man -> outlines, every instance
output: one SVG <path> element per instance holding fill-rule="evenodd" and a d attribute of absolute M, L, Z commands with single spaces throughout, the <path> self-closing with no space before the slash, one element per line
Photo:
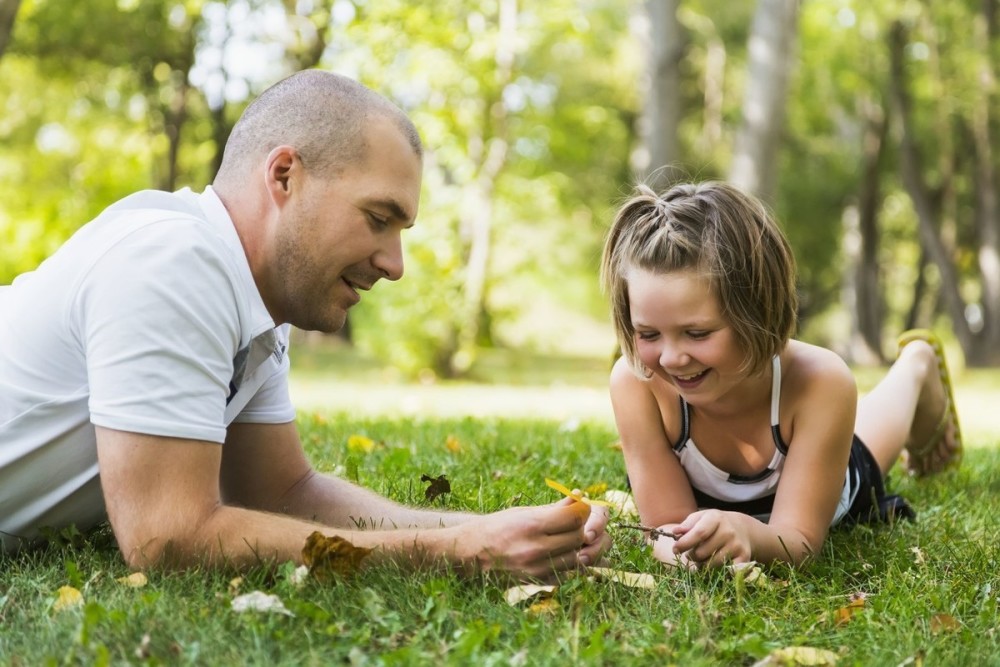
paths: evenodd
<path fill-rule="evenodd" d="M 300 559 L 305 540 L 315 529 L 376 550 L 376 556 L 418 563 L 443 562 L 466 571 L 501 570 L 519 577 L 542 577 L 595 562 L 607 548 L 606 517 L 577 503 L 515 508 L 484 516 L 409 509 L 337 478 L 316 473 L 305 459 L 287 390 L 289 325 L 332 333 L 343 325 L 348 310 L 380 279 L 398 280 L 403 272 L 401 234 L 417 217 L 423 150 L 411 121 L 387 100 L 346 77 L 306 70 L 278 83 L 247 108 L 228 140 L 219 174 L 205 193 L 143 191 L 116 203 L 83 228 L 39 268 L 0 291 L 0 536 L 7 551 L 36 538 L 43 526 L 91 526 L 108 517 L 125 560 L 133 568 L 254 563 Z"/>

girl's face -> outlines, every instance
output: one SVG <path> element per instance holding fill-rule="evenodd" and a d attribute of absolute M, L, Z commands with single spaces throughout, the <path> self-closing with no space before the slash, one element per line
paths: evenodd
<path fill-rule="evenodd" d="M 746 377 L 741 368 L 745 357 L 728 322 L 721 314 L 719 304 L 708 279 L 694 270 L 683 270 L 660 274 L 632 268 L 627 275 L 628 293 L 632 324 L 635 330 L 636 346 L 639 358 L 654 374 L 671 384 L 692 405 L 705 404 L 719 399 Z"/>

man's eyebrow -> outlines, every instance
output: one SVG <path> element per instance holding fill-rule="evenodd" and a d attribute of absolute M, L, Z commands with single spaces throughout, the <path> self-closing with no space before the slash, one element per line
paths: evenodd
<path fill-rule="evenodd" d="M 376 199 L 372 201 L 370 205 L 386 209 L 388 210 L 391 216 L 400 220 L 407 221 L 406 228 L 412 227 L 414 223 L 413 217 L 409 213 L 399 202 L 391 198 L 384 199 Z"/>

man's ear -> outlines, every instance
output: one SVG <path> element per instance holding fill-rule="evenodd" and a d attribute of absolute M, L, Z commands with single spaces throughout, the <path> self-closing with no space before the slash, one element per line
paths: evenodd
<path fill-rule="evenodd" d="M 276 204 L 281 204 L 291 196 L 293 185 L 302 173 L 302 164 L 297 152 L 292 146 L 282 145 L 271 150 L 267 157 L 265 164 L 265 177 L 267 190 Z"/>

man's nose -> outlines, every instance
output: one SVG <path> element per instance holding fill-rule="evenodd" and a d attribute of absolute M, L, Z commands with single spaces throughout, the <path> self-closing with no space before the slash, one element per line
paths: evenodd
<path fill-rule="evenodd" d="M 402 249 L 401 237 L 397 234 L 387 241 L 386 246 L 377 251 L 373 258 L 373 264 L 379 272 L 381 276 L 391 281 L 399 280 L 402 276 L 404 271 L 404 265 Z"/>

